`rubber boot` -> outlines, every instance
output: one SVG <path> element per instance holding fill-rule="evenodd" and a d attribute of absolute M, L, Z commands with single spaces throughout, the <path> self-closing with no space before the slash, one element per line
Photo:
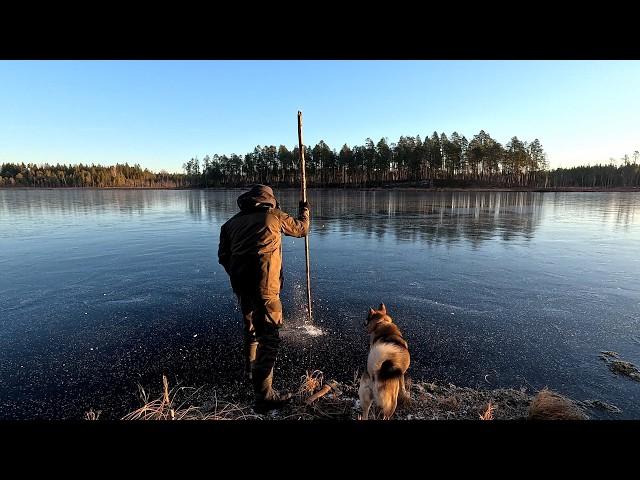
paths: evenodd
<path fill-rule="evenodd" d="M 256 398 L 254 408 L 257 413 L 265 413 L 271 410 L 282 408 L 286 405 L 293 396 L 291 393 L 280 393 L 272 388 L 273 374 L 273 368 L 269 374 L 259 385 L 254 383 L 256 390 L 255 394 Z"/>

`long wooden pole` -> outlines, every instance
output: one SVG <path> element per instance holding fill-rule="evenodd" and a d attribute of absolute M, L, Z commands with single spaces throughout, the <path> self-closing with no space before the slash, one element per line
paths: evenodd
<path fill-rule="evenodd" d="M 302 112 L 298 110 L 298 127 L 299 147 L 300 157 L 301 179 L 301 199 L 305 202 L 307 201 L 306 190 L 306 176 L 305 161 L 302 131 Z M 308 233 L 305 237 L 305 251 L 306 267 L 307 289 L 308 315 L 309 321 L 312 321 L 311 297 L 310 282 L 310 272 L 309 249 L 309 244 Z"/>

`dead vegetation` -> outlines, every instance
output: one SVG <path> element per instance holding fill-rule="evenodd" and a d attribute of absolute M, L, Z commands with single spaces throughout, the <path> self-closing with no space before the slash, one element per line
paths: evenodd
<path fill-rule="evenodd" d="M 636 381 L 640 381 L 640 371 L 637 366 L 629 362 L 620 360 L 613 360 L 608 363 L 610 370 L 617 374 L 623 375 L 628 377 Z"/>
<path fill-rule="evenodd" d="M 101 413 L 100 409 L 99 411 L 94 412 L 92 408 L 90 408 L 89 411 L 85 412 L 85 420 L 89 420 L 92 421 L 98 420 Z"/>
<path fill-rule="evenodd" d="M 600 357 L 607 365 L 610 370 L 617 375 L 622 375 L 636 381 L 640 381 L 640 369 L 635 365 L 621 359 L 618 353 L 609 351 L 602 351 Z"/>
<path fill-rule="evenodd" d="M 398 413 L 407 419 L 446 420 L 454 419 L 475 420 L 508 420 L 525 418 L 531 398 L 524 389 L 506 389 L 484 390 L 462 387 L 458 387 L 452 384 L 444 385 L 428 382 L 416 382 L 411 389 L 412 401 L 406 406 L 399 408 Z"/>
<path fill-rule="evenodd" d="M 605 411 L 612 413 L 622 413 L 622 410 L 616 406 L 599 400 L 585 400 L 576 402 L 584 408 L 590 408 Z"/>
<path fill-rule="evenodd" d="M 322 371 L 314 370 L 301 377 L 299 386 L 291 403 L 281 410 L 261 415 L 254 412 L 251 404 L 241 405 L 219 399 L 215 391 L 206 396 L 211 399 L 198 406 L 193 405 L 198 389 L 176 386 L 170 389 L 167 378 L 163 376 L 163 388 L 155 400 L 139 385 L 140 395 L 143 406 L 124 416 L 122 420 L 241 420 L 245 419 L 260 420 L 358 420 L 361 413 L 358 396 L 359 377 L 356 371 L 353 381 L 344 383 L 325 381 Z M 531 418 L 530 407 L 533 398 L 523 389 L 505 389 L 483 390 L 424 382 L 406 382 L 411 397 L 409 401 L 400 402 L 394 416 L 395 420 L 449 420 L 454 419 L 477 420 L 507 420 Z M 382 413 L 373 404 L 371 414 L 372 419 L 382 419 Z M 571 403 L 572 413 L 580 412 L 578 407 Z M 545 393 L 547 402 L 555 398 Z M 581 418 L 589 418 L 582 414 Z"/>
<path fill-rule="evenodd" d="M 123 420 L 360 420 L 361 410 L 358 395 L 359 375 L 356 370 L 352 381 L 341 383 L 334 381 L 326 381 L 321 370 L 312 370 L 302 376 L 291 403 L 282 409 L 265 414 L 256 414 L 247 395 L 237 402 L 230 402 L 219 398 L 217 392 L 187 387 L 175 386 L 170 389 L 167 378 L 163 376 L 162 389 L 154 400 L 139 384 L 139 390 L 142 406 L 124 416 Z M 622 412 L 618 407 L 600 400 L 589 400 L 575 401 L 546 388 L 534 394 L 527 392 L 525 388 L 515 389 L 479 389 L 407 379 L 406 386 L 411 398 L 402 402 L 400 397 L 393 420 L 588 420 L 587 411 L 596 410 L 617 414 Z M 382 413 L 373 403 L 369 418 L 382 420 Z M 97 420 L 102 412 L 90 410 L 84 414 L 86 420 Z"/>
<path fill-rule="evenodd" d="M 308 370 L 301 379 L 301 383 L 298 391 L 298 395 L 301 399 L 306 400 L 311 396 L 322 386 L 323 382 L 323 373 L 319 370 L 315 370 L 309 374 Z"/>
<path fill-rule="evenodd" d="M 565 397 L 555 392 L 553 392 L 545 388 L 538 393 L 533 399 L 528 410 L 528 418 L 531 420 L 585 420 L 589 418 L 580 410 L 577 404 Z"/>
<path fill-rule="evenodd" d="M 482 420 L 493 420 L 493 412 L 495 409 L 494 405 L 493 407 L 491 400 L 489 402 L 486 409 L 483 414 L 478 417 Z"/>
<path fill-rule="evenodd" d="M 124 416 L 121 420 L 224 420 L 257 419 L 261 417 L 255 414 L 249 406 L 242 406 L 224 401 L 219 401 L 214 391 L 212 404 L 205 412 L 202 408 L 187 404 L 199 390 L 188 387 L 176 387 L 169 389 L 167 377 L 163 375 L 163 390 L 159 398 L 150 401 L 149 396 L 143 387 L 139 385 L 140 396 L 143 403 L 141 407 Z M 178 399 L 183 393 L 190 391 L 192 393 L 178 402 Z"/>

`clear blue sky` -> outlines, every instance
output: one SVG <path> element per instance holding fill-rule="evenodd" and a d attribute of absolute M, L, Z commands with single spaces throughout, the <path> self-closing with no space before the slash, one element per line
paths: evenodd
<path fill-rule="evenodd" d="M 312 145 L 322 139 L 337 150 L 345 143 L 362 145 L 368 136 L 377 141 L 383 136 L 393 143 L 402 135 L 430 135 L 434 130 L 451 134 L 454 130 L 470 138 L 483 129 L 504 145 L 514 134 L 527 142 L 539 137 L 552 167 L 603 162 L 640 150 L 640 61 L 629 61 L 0 61 L 0 162 L 69 163 L 138 163 L 153 170 L 180 171 L 182 164 L 192 156 L 232 153 L 244 154 L 259 144 L 294 146 L 297 141 L 296 110 L 303 110 L 305 144 Z"/>

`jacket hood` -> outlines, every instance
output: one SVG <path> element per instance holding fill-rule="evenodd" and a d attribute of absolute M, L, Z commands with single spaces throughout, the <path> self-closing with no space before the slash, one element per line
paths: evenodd
<path fill-rule="evenodd" d="M 238 205 L 241 210 L 248 210 L 261 207 L 269 207 L 276 208 L 278 207 L 278 203 L 274 195 L 272 188 L 262 184 L 258 184 L 251 187 L 249 191 L 244 193 L 238 197 L 237 202 Z"/>

